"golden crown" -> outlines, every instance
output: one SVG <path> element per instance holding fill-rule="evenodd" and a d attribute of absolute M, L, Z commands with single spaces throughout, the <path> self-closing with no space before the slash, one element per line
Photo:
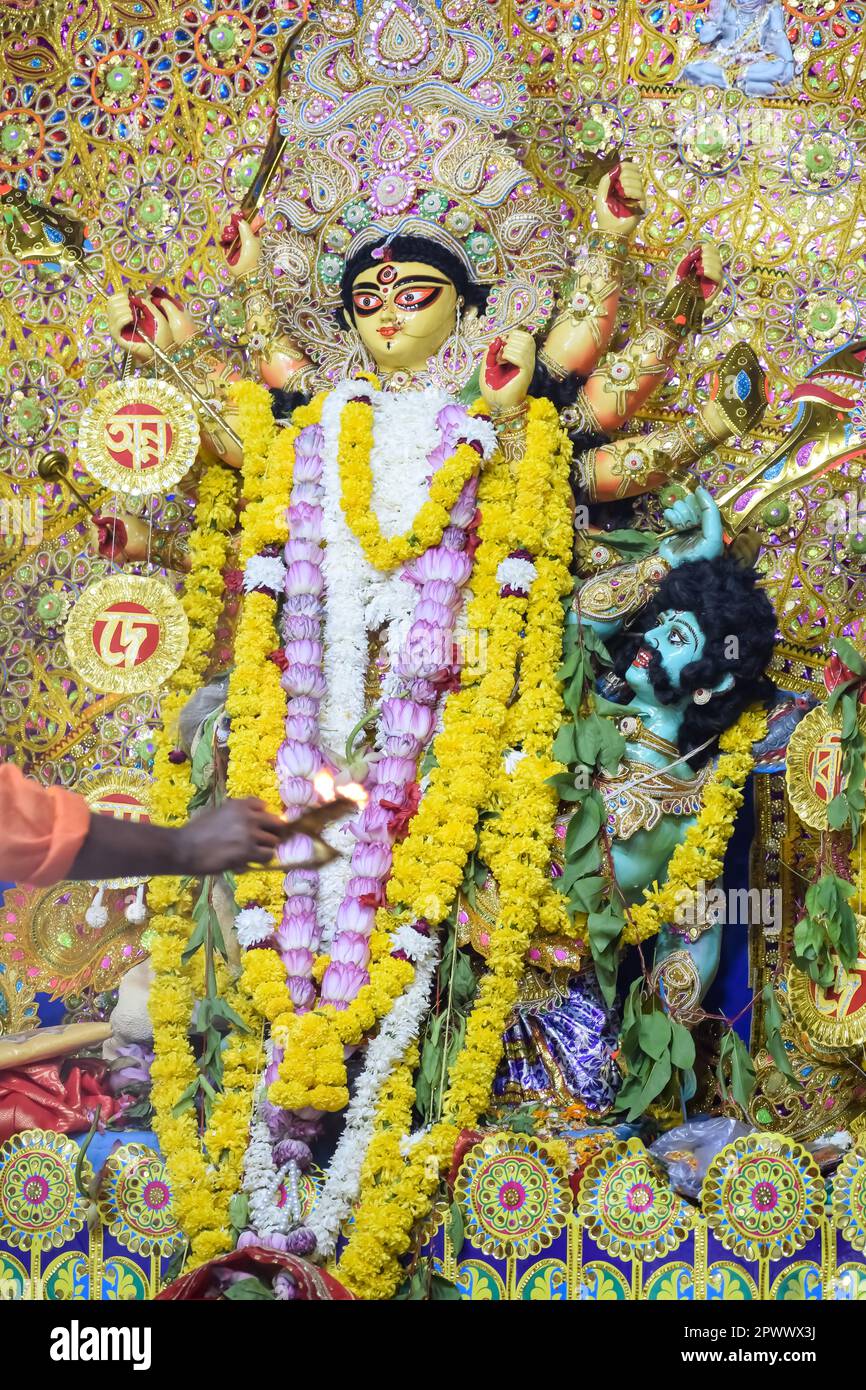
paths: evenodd
<path fill-rule="evenodd" d="M 263 262 L 288 332 L 322 367 L 337 372 L 336 342 L 342 362 L 346 349 L 334 319 L 345 262 L 359 250 L 407 234 L 434 240 L 458 259 L 472 280 L 491 287 L 487 312 L 473 325 L 479 346 L 518 324 L 536 332 L 552 312 L 555 287 L 566 268 L 561 217 L 509 149 L 505 137 L 524 112 L 528 95 L 494 12 L 481 0 L 376 0 L 357 9 L 352 0 L 337 0 L 306 25 L 280 95 L 278 119 L 285 146 L 279 180 L 271 195 Z"/>

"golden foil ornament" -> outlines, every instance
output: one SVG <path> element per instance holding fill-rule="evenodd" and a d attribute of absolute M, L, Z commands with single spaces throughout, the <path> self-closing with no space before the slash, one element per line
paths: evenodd
<path fill-rule="evenodd" d="M 790 737 L 786 760 L 786 782 L 791 805 L 802 822 L 813 829 L 825 830 L 829 828 L 828 805 L 843 788 L 843 755 L 840 720 L 830 715 L 823 705 L 807 713 Z"/>
<path fill-rule="evenodd" d="M 155 690 L 168 679 L 180 663 L 188 643 L 188 622 L 181 604 L 173 591 L 162 580 L 141 576 L 117 575 L 94 582 L 84 591 L 70 614 L 65 631 L 65 642 L 71 665 L 94 690 L 108 693 L 130 695 Z"/>
<path fill-rule="evenodd" d="M 858 915 L 858 956 L 850 970 L 839 965 L 832 984 L 826 988 L 819 985 L 807 975 L 792 965 L 788 972 L 788 994 L 793 1017 L 813 1045 L 827 1052 L 842 1052 L 862 1046 L 866 1041 L 866 917 Z"/>
<path fill-rule="evenodd" d="M 134 377 L 113 383 L 99 391 L 82 416 L 78 439 L 79 456 L 88 471 L 102 484 L 114 490 L 136 495 L 156 493 L 172 487 L 186 474 L 196 459 L 199 443 L 199 430 L 192 403 L 177 387 L 166 382 Z"/>

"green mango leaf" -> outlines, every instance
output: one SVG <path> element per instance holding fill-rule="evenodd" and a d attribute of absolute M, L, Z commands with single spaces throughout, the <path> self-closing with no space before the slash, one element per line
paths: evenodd
<path fill-rule="evenodd" d="M 552 749 L 552 756 L 557 761 L 569 765 L 573 763 L 577 756 L 576 734 L 577 724 L 573 721 L 562 724 L 554 739 Z"/>
<path fill-rule="evenodd" d="M 827 807 L 828 822 L 831 829 L 839 831 L 848 823 L 850 813 L 848 801 L 844 792 L 838 792 L 831 800 Z"/>
<path fill-rule="evenodd" d="M 579 851 L 596 840 L 602 823 L 603 811 L 600 797 L 596 792 L 589 795 L 580 810 L 572 815 L 568 824 L 565 842 L 565 852 L 571 858 Z"/>
<path fill-rule="evenodd" d="M 598 538 L 600 544 L 609 545 L 622 554 L 634 559 L 642 558 L 657 551 L 660 541 L 660 536 L 657 532 L 623 529 L 603 532 Z"/>
<path fill-rule="evenodd" d="M 434 1272 L 430 1281 L 429 1296 L 430 1301 L 459 1301 L 463 1298 L 456 1285 L 439 1274 Z"/>
<path fill-rule="evenodd" d="M 663 1010 L 657 1009 L 642 1015 L 639 1030 L 639 1042 L 643 1051 L 655 1060 L 659 1060 L 670 1052 L 672 1031 L 670 1018 Z"/>
<path fill-rule="evenodd" d="M 627 1119 L 631 1122 L 643 1115 L 648 1107 L 663 1093 L 671 1079 L 672 1069 L 670 1056 L 667 1052 L 655 1062 L 637 1100 L 633 1102 L 628 1112 Z"/>
<path fill-rule="evenodd" d="M 685 1073 L 693 1068 L 695 1060 L 695 1046 L 693 1036 L 686 1027 L 676 1020 L 671 1020 L 671 1058 L 673 1065 Z"/>
<path fill-rule="evenodd" d="M 731 1058 L 731 1090 L 735 1101 L 745 1112 L 755 1087 L 756 1077 L 752 1060 L 746 1047 L 739 1035 L 731 1030 L 733 1040 Z"/>

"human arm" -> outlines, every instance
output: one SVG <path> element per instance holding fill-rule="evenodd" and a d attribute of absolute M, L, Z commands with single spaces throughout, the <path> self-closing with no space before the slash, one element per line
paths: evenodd
<path fill-rule="evenodd" d="M 83 796 L 63 788 L 47 788 L 26 776 L 12 763 L 0 767 L 0 818 L 4 827 L 0 847 L 0 879 L 43 887 L 69 880 L 151 876 L 163 874 L 200 875 L 241 869 L 248 863 L 264 863 L 273 858 L 279 844 L 290 836 L 306 834 L 317 837 L 326 824 L 344 814 L 353 804 L 341 798 L 288 823 L 270 813 L 255 799 L 225 801 L 217 808 L 201 812 L 184 826 L 168 828 L 92 814 Z"/>

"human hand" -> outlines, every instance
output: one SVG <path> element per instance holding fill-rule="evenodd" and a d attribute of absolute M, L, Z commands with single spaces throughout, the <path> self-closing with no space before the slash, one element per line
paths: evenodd
<path fill-rule="evenodd" d="M 320 842 L 320 834 L 327 824 L 357 809 L 352 801 L 339 797 L 333 801 L 307 812 L 296 820 L 288 822 L 268 811 L 264 803 L 254 798 L 224 801 L 216 808 L 204 811 L 175 832 L 180 841 L 181 873 L 193 875 L 215 874 L 227 871 L 240 872 L 249 864 L 268 864 L 275 858 L 280 843 L 296 835 L 309 835 L 321 851 L 307 864 L 293 864 L 293 868 L 310 867 L 333 857 L 333 851 Z"/>
<path fill-rule="evenodd" d="M 485 401 L 494 408 L 506 408 L 520 404 L 526 397 L 535 368 L 536 350 L 533 336 L 526 331 L 517 329 L 509 333 L 504 339 L 498 338 L 489 346 L 480 377 L 480 389 Z"/>
<path fill-rule="evenodd" d="M 599 230 L 612 235 L 625 237 L 631 233 L 645 213 L 645 193 L 643 177 L 636 165 L 626 161 L 603 176 L 597 187 L 595 199 L 595 212 Z"/>
<path fill-rule="evenodd" d="M 163 315 L 168 323 L 174 345 L 181 345 L 194 335 L 197 330 L 196 322 L 180 299 L 161 286 L 154 286 L 150 288 L 149 297 Z"/>
<path fill-rule="evenodd" d="M 721 514 L 711 494 L 700 485 L 694 492 L 676 501 L 664 511 L 664 518 L 668 525 L 680 534 L 665 539 L 659 546 L 659 556 L 673 567 L 689 562 L 714 559 L 723 552 L 723 532 Z"/>

